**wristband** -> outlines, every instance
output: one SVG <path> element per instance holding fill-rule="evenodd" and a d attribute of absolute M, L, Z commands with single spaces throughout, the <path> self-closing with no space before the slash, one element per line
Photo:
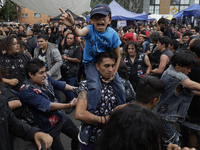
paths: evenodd
<path fill-rule="evenodd" d="M 75 27 L 72 31 L 73 33 L 76 29 L 76 25 Z"/>
<path fill-rule="evenodd" d="M 106 117 L 107 116 L 104 116 L 105 120 L 105 124 L 107 122 Z"/>
<path fill-rule="evenodd" d="M 69 28 L 70 29 L 74 27 L 75 23 L 71 26 L 67 28 Z"/>

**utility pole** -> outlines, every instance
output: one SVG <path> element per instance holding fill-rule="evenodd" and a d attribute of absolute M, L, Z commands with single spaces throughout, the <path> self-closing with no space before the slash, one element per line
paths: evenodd
<path fill-rule="evenodd" d="M 9 22 L 9 9 L 8 4 L 8 0 L 6 0 L 7 11 L 7 15 L 8 17 L 7 22 Z"/>

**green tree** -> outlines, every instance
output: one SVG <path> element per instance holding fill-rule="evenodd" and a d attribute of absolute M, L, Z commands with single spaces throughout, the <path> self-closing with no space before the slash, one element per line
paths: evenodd
<path fill-rule="evenodd" d="M 8 4 L 9 16 L 9 20 L 12 21 L 17 21 L 17 16 L 18 15 L 16 14 L 19 14 L 19 10 L 18 9 L 18 13 L 17 13 L 17 7 L 19 8 L 21 7 L 13 2 L 7 0 L 7 1 L 4 0 L 3 3 L 0 3 L 0 20 L 7 21 L 8 19 L 7 6 L 6 1 Z"/>

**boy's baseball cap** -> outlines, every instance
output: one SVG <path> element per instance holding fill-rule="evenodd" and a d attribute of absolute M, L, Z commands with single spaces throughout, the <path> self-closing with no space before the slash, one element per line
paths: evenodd
<path fill-rule="evenodd" d="M 106 4 L 97 4 L 97 5 L 93 7 L 90 14 L 90 19 L 93 15 L 97 14 L 101 14 L 106 15 L 111 14 L 111 10 L 110 7 Z"/>

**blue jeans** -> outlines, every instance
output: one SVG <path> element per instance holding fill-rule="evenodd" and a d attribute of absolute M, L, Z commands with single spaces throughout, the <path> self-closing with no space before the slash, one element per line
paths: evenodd
<path fill-rule="evenodd" d="M 93 62 L 89 62 L 91 63 L 84 64 L 86 77 L 88 85 L 88 94 L 87 92 L 88 98 L 88 105 L 87 110 L 91 112 L 92 113 L 95 111 L 98 104 L 101 98 L 101 86 L 100 76 L 98 71 L 95 66 L 95 63 Z M 121 81 L 119 76 L 118 73 L 116 73 L 115 78 L 111 82 L 111 86 L 112 86 L 117 97 L 117 105 L 123 104 L 126 103 L 126 98 L 125 89 L 122 82 Z"/>
<path fill-rule="evenodd" d="M 68 84 L 72 86 L 74 86 L 78 76 L 72 77 L 62 76 L 62 79 L 61 77 L 60 81 L 64 81 Z M 68 91 L 64 90 L 63 93 L 64 91 L 65 96 L 69 98 L 70 101 L 73 100 L 74 97 L 76 96 L 75 93 L 71 92 L 73 91 Z"/>
<path fill-rule="evenodd" d="M 165 139 L 165 143 L 167 146 L 170 142 L 171 143 L 179 145 L 179 135 L 175 128 L 175 126 L 171 123 L 162 123 L 164 128 L 164 130 L 165 136 L 164 134 Z"/>

